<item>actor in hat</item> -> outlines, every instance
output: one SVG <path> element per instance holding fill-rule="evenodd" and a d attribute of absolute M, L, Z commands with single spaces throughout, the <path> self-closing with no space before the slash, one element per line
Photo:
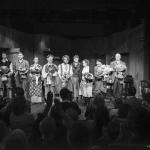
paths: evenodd
<path fill-rule="evenodd" d="M 53 94 L 57 93 L 55 92 L 56 86 L 56 79 L 58 71 L 58 70 L 57 66 L 53 63 L 54 56 L 50 54 L 50 55 L 47 56 L 47 64 L 44 65 L 42 71 L 42 76 L 44 80 L 45 92 L 45 97 L 47 100 L 47 94 L 50 90 Z"/>
<path fill-rule="evenodd" d="M 18 55 L 18 60 L 15 62 L 13 67 L 14 69 L 15 76 L 16 86 L 19 87 L 23 88 L 25 94 L 25 98 L 28 99 L 28 89 L 29 91 L 28 83 L 28 79 L 29 67 L 29 63 L 28 61 L 24 59 L 24 56 L 22 52 L 19 52 Z"/>

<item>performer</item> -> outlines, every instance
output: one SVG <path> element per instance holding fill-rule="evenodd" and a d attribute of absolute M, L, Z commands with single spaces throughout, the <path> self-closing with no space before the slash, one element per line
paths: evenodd
<path fill-rule="evenodd" d="M 69 59 L 70 59 L 68 55 L 65 55 L 62 57 L 63 63 L 58 66 L 58 73 L 60 80 L 60 89 L 64 87 L 68 88 L 71 92 L 73 88 L 72 87 L 72 83 L 71 78 L 73 74 L 72 66 L 69 64 Z"/>
<path fill-rule="evenodd" d="M 121 61 L 121 56 L 118 52 L 115 56 L 115 61 L 111 62 L 110 66 L 112 67 L 114 71 L 113 76 L 114 74 L 114 82 L 113 89 L 113 93 L 116 98 L 120 98 L 122 96 L 123 86 L 124 81 L 123 83 L 123 81 L 125 77 L 125 73 L 127 69 L 125 62 Z"/>
<path fill-rule="evenodd" d="M 24 89 L 24 93 L 26 94 L 24 94 L 26 99 L 28 99 L 28 78 L 29 66 L 29 62 L 26 60 L 24 60 L 24 56 L 22 52 L 19 52 L 18 55 L 18 59 L 14 64 L 14 68 L 15 76 L 16 86 L 19 87 L 20 87 Z"/>
<path fill-rule="evenodd" d="M 53 94 L 57 93 L 55 92 L 56 86 L 56 79 L 58 71 L 58 70 L 57 66 L 53 63 L 53 60 L 54 56 L 50 54 L 50 55 L 47 56 L 47 59 L 48 63 L 43 66 L 42 72 L 42 76 L 44 80 L 45 92 L 45 97 L 47 100 L 47 95 L 50 90 Z"/>
<path fill-rule="evenodd" d="M 74 100 L 77 101 L 78 101 L 79 93 L 79 84 L 81 76 L 81 66 L 79 62 L 79 56 L 77 55 L 76 54 L 73 58 L 72 68 L 73 72 L 72 79 L 73 90 Z"/>
<path fill-rule="evenodd" d="M 102 64 L 101 59 L 97 59 L 96 62 L 96 66 L 94 68 L 94 74 L 95 80 L 93 90 L 93 95 L 96 96 L 98 94 L 102 94 L 106 93 L 106 86 L 105 86 L 103 81 L 104 75 L 104 73 L 105 65 Z"/>
<path fill-rule="evenodd" d="M 86 59 L 84 59 L 82 63 L 83 63 L 82 75 L 82 79 L 80 85 L 80 95 L 83 96 L 83 100 L 85 104 L 88 104 L 90 101 L 90 99 L 88 99 L 92 97 L 92 93 L 93 81 L 92 83 L 93 79 L 93 75 L 89 73 L 89 61 Z"/>
<path fill-rule="evenodd" d="M 110 98 L 113 94 L 113 86 L 114 80 L 113 71 L 114 71 L 112 67 L 109 66 L 111 65 L 105 65 L 104 69 L 103 70 L 103 76 L 104 74 L 103 79 L 103 83 L 106 89 L 106 96 L 110 96 Z"/>
<path fill-rule="evenodd" d="M 34 60 L 34 64 L 30 66 L 30 81 L 29 92 L 31 99 L 31 103 L 38 103 L 42 102 L 42 81 L 41 76 L 42 70 L 42 66 L 38 64 L 39 60 L 38 57 L 35 56 L 33 62 Z"/>
<path fill-rule="evenodd" d="M 11 80 L 13 72 L 13 68 L 12 64 L 7 58 L 7 54 L 4 52 L 2 52 L 2 60 L 0 62 L 0 95 L 4 96 L 4 89 L 6 86 L 6 92 L 8 97 L 11 98 L 12 98 L 12 87 Z"/>

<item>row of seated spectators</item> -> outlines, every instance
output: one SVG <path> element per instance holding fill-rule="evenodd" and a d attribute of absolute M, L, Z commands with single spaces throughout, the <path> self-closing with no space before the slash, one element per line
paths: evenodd
<path fill-rule="evenodd" d="M 124 99 L 119 99 L 115 100 L 115 108 L 110 110 L 106 107 L 105 103 L 105 99 L 101 95 L 97 95 L 91 102 L 87 107 L 84 115 L 86 119 L 81 121 L 80 116 L 83 112 L 81 106 L 75 102 L 73 102 L 72 93 L 68 89 L 64 88 L 60 91 L 60 98 L 53 98 L 53 94 L 49 92 L 45 101 L 46 103 L 44 111 L 35 118 L 30 112 L 31 105 L 29 101 L 24 98 L 24 91 L 20 88 L 16 88 L 15 99 L 8 100 L 1 98 L 0 103 L 0 150 L 25 150 L 34 149 L 38 150 L 42 149 L 46 150 L 50 149 L 55 150 L 59 149 L 70 150 L 87 150 L 110 149 L 117 149 L 117 145 L 119 147 L 118 149 L 141 148 L 140 146 L 148 145 L 149 141 L 150 133 L 150 111 L 146 107 L 142 105 L 141 101 L 135 98 L 135 90 L 131 91 L 131 96 Z"/>

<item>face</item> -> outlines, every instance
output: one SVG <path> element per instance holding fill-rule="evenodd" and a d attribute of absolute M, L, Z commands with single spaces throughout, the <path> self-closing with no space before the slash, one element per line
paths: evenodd
<path fill-rule="evenodd" d="M 50 55 L 47 59 L 48 62 L 51 63 L 53 62 L 53 57 L 51 56 Z"/>
<path fill-rule="evenodd" d="M 96 65 L 101 66 L 103 64 L 99 61 L 96 61 Z"/>
<path fill-rule="evenodd" d="M 64 63 L 67 64 L 69 62 L 68 59 L 69 58 L 64 57 L 63 60 Z"/>
<path fill-rule="evenodd" d="M 79 62 L 79 58 L 75 57 L 74 60 L 75 63 L 78 63 Z"/>
<path fill-rule="evenodd" d="M 37 65 L 38 61 L 38 57 L 35 57 L 34 59 L 34 63 L 36 63 Z"/>
<path fill-rule="evenodd" d="M 83 65 L 84 67 L 88 65 L 87 64 L 84 60 L 83 62 Z"/>
<path fill-rule="evenodd" d="M 23 54 L 19 53 L 18 56 L 19 59 L 23 59 Z"/>
<path fill-rule="evenodd" d="M 115 58 L 118 62 L 121 58 L 121 55 L 120 54 L 116 54 L 115 57 Z"/>
<path fill-rule="evenodd" d="M 2 53 L 2 58 L 5 59 L 7 58 L 7 55 L 4 53 Z"/>

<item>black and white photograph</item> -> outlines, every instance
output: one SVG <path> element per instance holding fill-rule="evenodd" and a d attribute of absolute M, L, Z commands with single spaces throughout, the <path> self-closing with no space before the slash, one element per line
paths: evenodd
<path fill-rule="evenodd" d="M 0 150 L 150 150 L 150 14 L 149 3 L 144 0 L 32 0 L 28 1 L 20 0 L 5 0 L 0 2 Z"/>

